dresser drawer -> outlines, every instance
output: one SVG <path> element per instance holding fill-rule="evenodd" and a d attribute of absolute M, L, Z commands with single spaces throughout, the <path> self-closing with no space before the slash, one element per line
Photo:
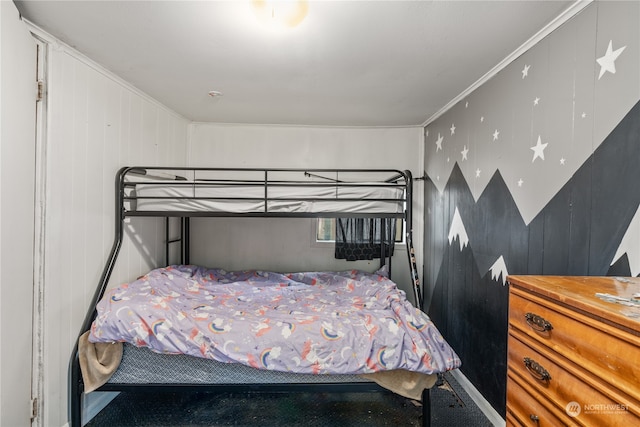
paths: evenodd
<path fill-rule="evenodd" d="M 637 405 L 632 405 L 627 401 L 616 401 L 609 397 L 617 392 L 604 382 L 599 383 L 596 377 L 591 385 L 583 382 L 580 377 L 584 377 L 584 371 L 569 361 L 560 357 L 552 351 L 536 342 L 512 329 L 509 336 L 508 365 L 509 375 L 513 378 L 521 379 L 520 387 L 541 396 L 543 401 L 553 402 L 556 411 L 563 411 L 567 412 L 567 408 L 574 408 L 575 412 L 571 412 L 569 419 L 577 425 L 592 426 L 625 426 L 640 425 L 640 418 L 637 417 L 638 409 Z"/>
<path fill-rule="evenodd" d="M 527 385 L 522 378 L 510 371 L 507 378 L 507 426 L 553 427 L 568 425 L 573 425 L 571 419 L 565 414 L 559 412 L 552 403 L 547 400 L 533 388 Z"/>
<path fill-rule="evenodd" d="M 506 427 L 525 427 L 522 423 L 509 412 L 507 410 L 505 421 L 506 419 Z"/>
<path fill-rule="evenodd" d="M 537 342 L 546 346 L 582 367 L 626 394 L 639 405 L 640 401 L 640 352 L 637 346 L 640 339 L 629 332 L 611 326 L 578 312 L 569 309 L 561 305 L 522 291 L 517 288 L 512 288 L 510 296 L 509 321 L 510 328 L 518 330 Z"/>

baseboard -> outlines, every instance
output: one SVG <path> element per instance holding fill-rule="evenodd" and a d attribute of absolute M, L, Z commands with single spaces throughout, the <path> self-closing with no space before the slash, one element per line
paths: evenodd
<path fill-rule="evenodd" d="M 450 372 L 454 378 L 471 398 L 478 407 L 495 427 L 506 427 L 506 422 L 489 403 L 460 370 L 457 369 Z"/>
<path fill-rule="evenodd" d="M 82 411 L 82 424 L 85 425 L 92 419 L 114 399 L 120 392 L 95 392 L 84 395 L 84 401 Z"/>

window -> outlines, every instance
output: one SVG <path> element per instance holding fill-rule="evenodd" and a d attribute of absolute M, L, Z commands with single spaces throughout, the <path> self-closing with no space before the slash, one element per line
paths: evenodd
<path fill-rule="evenodd" d="M 315 238 L 316 242 L 335 242 L 336 238 L 336 222 L 335 218 L 318 218 L 316 222 L 316 236 Z M 395 243 L 404 243 L 403 221 L 400 217 L 396 221 Z"/>

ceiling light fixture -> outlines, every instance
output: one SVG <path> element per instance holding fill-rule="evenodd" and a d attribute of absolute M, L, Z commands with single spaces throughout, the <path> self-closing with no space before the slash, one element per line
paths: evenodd
<path fill-rule="evenodd" d="M 252 0 L 253 9 L 259 21 L 271 27 L 284 28 L 293 28 L 297 26 L 306 18 L 308 11 L 308 0 Z"/>
<path fill-rule="evenodd" d="M 210 91 L 209 90 L 208 95 L 211 97 L 219 97 L 223 96 L 222 92 L 214 90 Z"/>

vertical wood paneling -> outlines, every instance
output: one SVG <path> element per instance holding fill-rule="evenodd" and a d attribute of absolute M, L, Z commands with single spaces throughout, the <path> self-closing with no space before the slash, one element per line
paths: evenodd
<path fill-rule="evenodd" d="M 63 383 L 62 365 L 64 360 L 64 355 L 70 353 L 70 332 L 72 327 L 69 314 L 71 304 L 69 296 L 72 288 L 68 272 L 73 271 L 73 245 L 72 236 L 65 233 L 65 214 L 70 211 L 73 202 L 72 171 L 70 166 L 57 168 L 55 180 L 51 179 L 52 165 L 64 165 L 73 155 L 74 150 L 72 142 L 73 128 L 73 120 L 61 120 L 64 115 L 73 114 L 72 101 L 75 89 L 72 83 L 76 77 L 72 62 L 65 56 L 58 56 L 58 61 L 51 61 L 51 80 L 58 78 L 58 84 L 68 90 L 56 92 L 49 91 L 49 123 L 51 135 L 61 135 L 55 144 L 49 140 L 47 177 L 48 185 L 47 204 L 44 297 L 44 324 L 49 325 L 49 329 L 45 330 L 44 363 L 45 392 L 47 399 L 45 410 L 65 405 L 62 399 L 64 389 L 60 387 Z M 61 145 L 58 140 L 66 142 Z"/>
<path fill-rule="evenodd" d="M 119 153 L 120 155 L 118 164 L 122 166 L 127 165 L 130 160 L 131 142 L 130 133 L 132 117 L 130 100 L 133 94 L 127 91 L 121 90 L 120 125 Z M 122 244 L 121 253 L 116 267 L 119 272 L 119 282 L 124 282 L 129 275 L 130 269 L 130 262 L 131 244 L 128 238 L 125 238 Z M 113 178 L 112 185 L 115 185 Z"/>
<path fill-rule="evenodd" d="M 106 120 L 106 89 L 108 85 L 107 80 L 102 76 L 95 73 L 89 73 L 87 91 L 87 139 L 83 142 L 86 147 L 85 168 L 86 183 L 85 192 L 85 215 L 86 225 L 84 238 L 85 270 L 85 277 L 82 285 L 84 289 L 84 295 L 82 306 L 77 309 L 86 313 L 86 307 L 94 292 L 95 285 L 99 280 L 101 268 L 104 262 L 102 256 L 102 231 L 105 226 L 106 221 L 103 222 L 103 216 L 105 212 L 100 191 L 102 187 L 103 173 L 103 166 L 106 161 L 104 155 Z"/>
<path fill-rule="evenodd" d="M 88 118 L 87 94 L 89 69 L 78 63 L 72 63 L 75 76 L 74 97 L 70 100 L 73 114 L 70 118 L 73 124 L 73 132 L 71 136 L 72 151 L 69 163 L 64 166 L 71 169 L 71 194 L 72 198 L 71 209 L 64 217 L 64 230 L 69 230 L 72 243 L 70 273 L 67 279 L 71 286 L 69 290 L 71 301 L 69 323 L 72 328 L 72 319 L 81 317 L 81 308 L 84 304 L 85 296 L 84 280 L 86 279 L 86 269 L 85 236 L 87 228 L 86 196 L 87 176 L 86 170 L 87 144 L 88 136 L 87 132 Z M 71 334 L 66 333 L 67 337 L 65 341 L 71 344 Z"/>
<path fill-rule="evenodd" d="M 105 101 L 106 105 L 105 120 L 105 142 L 103 146 L 102 156 L 104 160 L 104 166 L 102 169 L 102 202 L 103 208 L 102 213 L 104 226 L 102 231 L 101 248 L 102 252 L 98 259 L 107 259 L 113 240 L 115 229 L 113 218 L 115 214 L 114 187 L 114 179 L 113 166 L 120 165 L 120 141 L 122 128 L 120 104 L 122 95 L 122 88 L 114 82 L 110 80 L 106 82 L 106 96 Z M 114 278 L 120 278 L 120 271 L 118 268 L 114 273 Z"/>
<path fill-rule="evenodd" d="M 589 230 L 591 219 L 591 208 L 592 204 L 591 197 L 592 161 L 588 161 L 583 166 L 574 176 L 572 180 L 571 197 L 570 239 L 569 246 L 570 255 L 568 262 L 567 275 L 573 275 L 584 274 L 584 265 L 588 263 L 590 240 Z"/>
<path fill-rule="evenodd" d="M 121 166 L 139 164 L 174 164 L 185 159 L 188 122 L 138 92 L 67 48 L 59 48 L 50 54 L 48 162 L 48 176 L 45 287 L 45 343 L 44 352 L 45 404 L 44 425 L 61 426 L 67 422 L 67 371 L 72 349 L 113 242 L 115 202 L 114 186 L 116 172 Z M 131 223 L 110 283 L 119 283 L 132 279 L 158 264 L 163 252 L 157 234 L 161 227 L 154 223 L 142 227 Z M 144 233 L 144 247 L 134 242 L 138 233 Z"/>

